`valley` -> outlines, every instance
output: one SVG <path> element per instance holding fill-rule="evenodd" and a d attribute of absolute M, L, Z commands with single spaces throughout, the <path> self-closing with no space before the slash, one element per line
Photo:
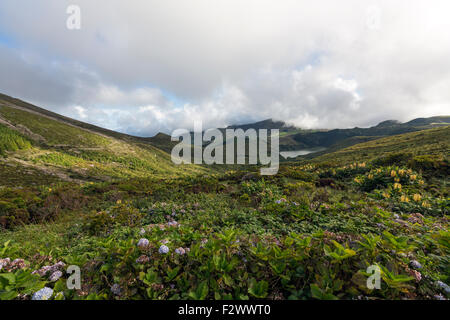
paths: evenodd
<path fill-rule="evenodd" d="M 281 300 L 336 299 L 374 300 L 379 299 L 423 299 L 440 300 L 450 298 L 450 273 L 449 188 L 450 122 L 448 116 L 413 120 L 403 124 L 389 121 L 370 128 L 323 130 L 304 130 L 269 120 L 254 124 L 230 127 L 280 129 L 281 153 L 308 149 L 317 151 L 283 160 L 276 176 L 260 176 L 260 166 L 174 165 L 170 157 L 170 137 L 161 133 L 148 139 L 115 132 L 61 116 L 19 100 L 1 94 L 0 102 L 0 299 L 30 300 L 45 287 L 51 299 L 138 299 L 239 300 L 258 299 Z M 68 266 L 78 266 L 81 271 L 81 288 L 70 289 L 66 286 Z M 375 266 L 380 269 L 381 285 L 380 289 L 368 289 L 369 266 Z"/>

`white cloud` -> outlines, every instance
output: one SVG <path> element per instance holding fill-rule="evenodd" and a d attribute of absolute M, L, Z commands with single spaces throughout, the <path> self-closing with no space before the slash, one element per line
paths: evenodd
<path fill-rule="evenodd" d="M 6 46 L 0 47 L 0 91 L 22 97 L 56 111 L 117 130 L 146 135 L 181 127 L 191 127 L 194 119 L 202 119 L 207 126 L 221 126 L 270 118 L 280 119 L 306 127 L 342 127 L 370 125 L 389 118 L 407 120 L 415 117 L 449 113 L 450 89 L 450 21 L 448 17 L 450 3 L 445 0 L 428 1 L 347 0 L 343 1 L 245 0 L 141 1 L 132 3 L 118 0 L 76 1 L 81 8 L 82 28 L 79 32 L 65 29 L 66 7 L 74 1 L 24 1 L 3 0 L 0 5 L 0 34 L 6 33 L 18 44 L 13 48 Z M 83 112 L 72 106 L 82 106 Z"/>
<path fill-rule="evenodd" d="M 86 113 L 86 109 L 81 106 L 75 106 L 74 108 L 78 113 L 78 117 L 82 119 L 86 119 L 87 117 Z"/>

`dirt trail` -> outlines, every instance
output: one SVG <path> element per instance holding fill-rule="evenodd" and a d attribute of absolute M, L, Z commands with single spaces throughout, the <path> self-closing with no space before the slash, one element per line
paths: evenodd
<path fill-rule="evenodd" d="M 1 117 L 0 118 L 0 123 L 10 128 L 15 129 L 16 129 L 14 126 L 7 121 Z"/>

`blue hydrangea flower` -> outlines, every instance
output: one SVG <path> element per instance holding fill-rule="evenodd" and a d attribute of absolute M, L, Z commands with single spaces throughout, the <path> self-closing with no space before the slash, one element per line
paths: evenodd
<path fill-rule="evenodd" d="M 53 289 L 52 289 L 48 287 L 45 287 L 40 290 L 34 293 L 32 297 L 32 300 L 49 300 L 50 298 L 53 294 Z"/>
<path fill-rule="evenodd" d="M 409 264 L 411 268 L 416 269 L 421 269 L 422 267 L 422 266 L 417 260 L 413 260 L 409 262 L 411 263 Z"/>
<path fill-rule="evenodd" d="M 445 283 L 441 281 L 437 281 L 436 284 L 437 287 L 442 290 L 448 294 L 450 294 L 450 286 Z"/>
<path fill-rule="evenodd" d="M 162 254 L 167 254 L 169 252 L 169 248 L 165 245 L 161 245 L 159 249 L 159 253 Z"/>

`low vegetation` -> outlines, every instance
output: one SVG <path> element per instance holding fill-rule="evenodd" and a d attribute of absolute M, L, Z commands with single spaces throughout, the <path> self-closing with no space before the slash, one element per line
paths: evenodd
<path fill-rule="evenodd" d="M 6 151 L 12 151 L 12 152 L 31 148 L 32 144 L 28 139 L 17 132 L 1 124 L 0 125 L 0 156 L 6 156 Z"/>
<path fill-rule="evenodd" d="M 227 171 L 195 166 L 175 167 L 170 161 L 169 155 L 149 145 L 100 135 L 73 127 L 79 134 L 51 134 L 38 125 L 42 119 L 54 130 L 68 129 L 66 125 L 55 120 L 30 117 L 2 107 L 0 112 L 16 129 L 20 123 L 28 129 L 22 131 L 0 126 L 4 157 L 0 163 L 0 299 L 133 299 L 294 299 L 450 299 L 450 253 L 448 165 L 448 126 L 365 142 L 310 161 L 305 160 L 283 164 L 277 175 L 262 177 L 257 168 L 237 167 Z M 71 265 L 79 266 L 81 271 L 81 289 L 68 289 L 66 283 L 70 275 L 66 272 Z M 381 288 L 371 289 L 367 286 L 371 266 L 380 269 Z M 41 136 L 44 140 L 32 140 L 33 134 Z"/>
<path fill-rule="evenodd" d="M 2 258 L 23 259 L 23 267 L 15 268 L 12 261 L 0 276 L 0 298 L 28 299 L 32 292 L 45 286 L 53 289 L 53 298 L 78 299 L 408 299 L 448 299 L 450 239 L 448 214 L 449 204 L 447 178 L 423 174 L 409 163 L 405 165 L 378 165 L 378 160 L 330 168 L 322 165 L 284 166 L 274 177 L 261 177 L 256 173 L 234 171 L 197 178 L 134 179 L 113 183 L 87 183 L 81 186 L 64 184 L 51 188 L 2 189 L 0 214 L 3 230 L 0 240 L 4 245 L 0 251 Z M 82 289 L 68 290 L 65 284 L 67 275 L 51 282 L 51 274 L 39 275 L 39 269 L 59 263 L 82 267 Z M 382 279 L 381 290 L 367 289 L 367 266 L 379 265 Z"/>

